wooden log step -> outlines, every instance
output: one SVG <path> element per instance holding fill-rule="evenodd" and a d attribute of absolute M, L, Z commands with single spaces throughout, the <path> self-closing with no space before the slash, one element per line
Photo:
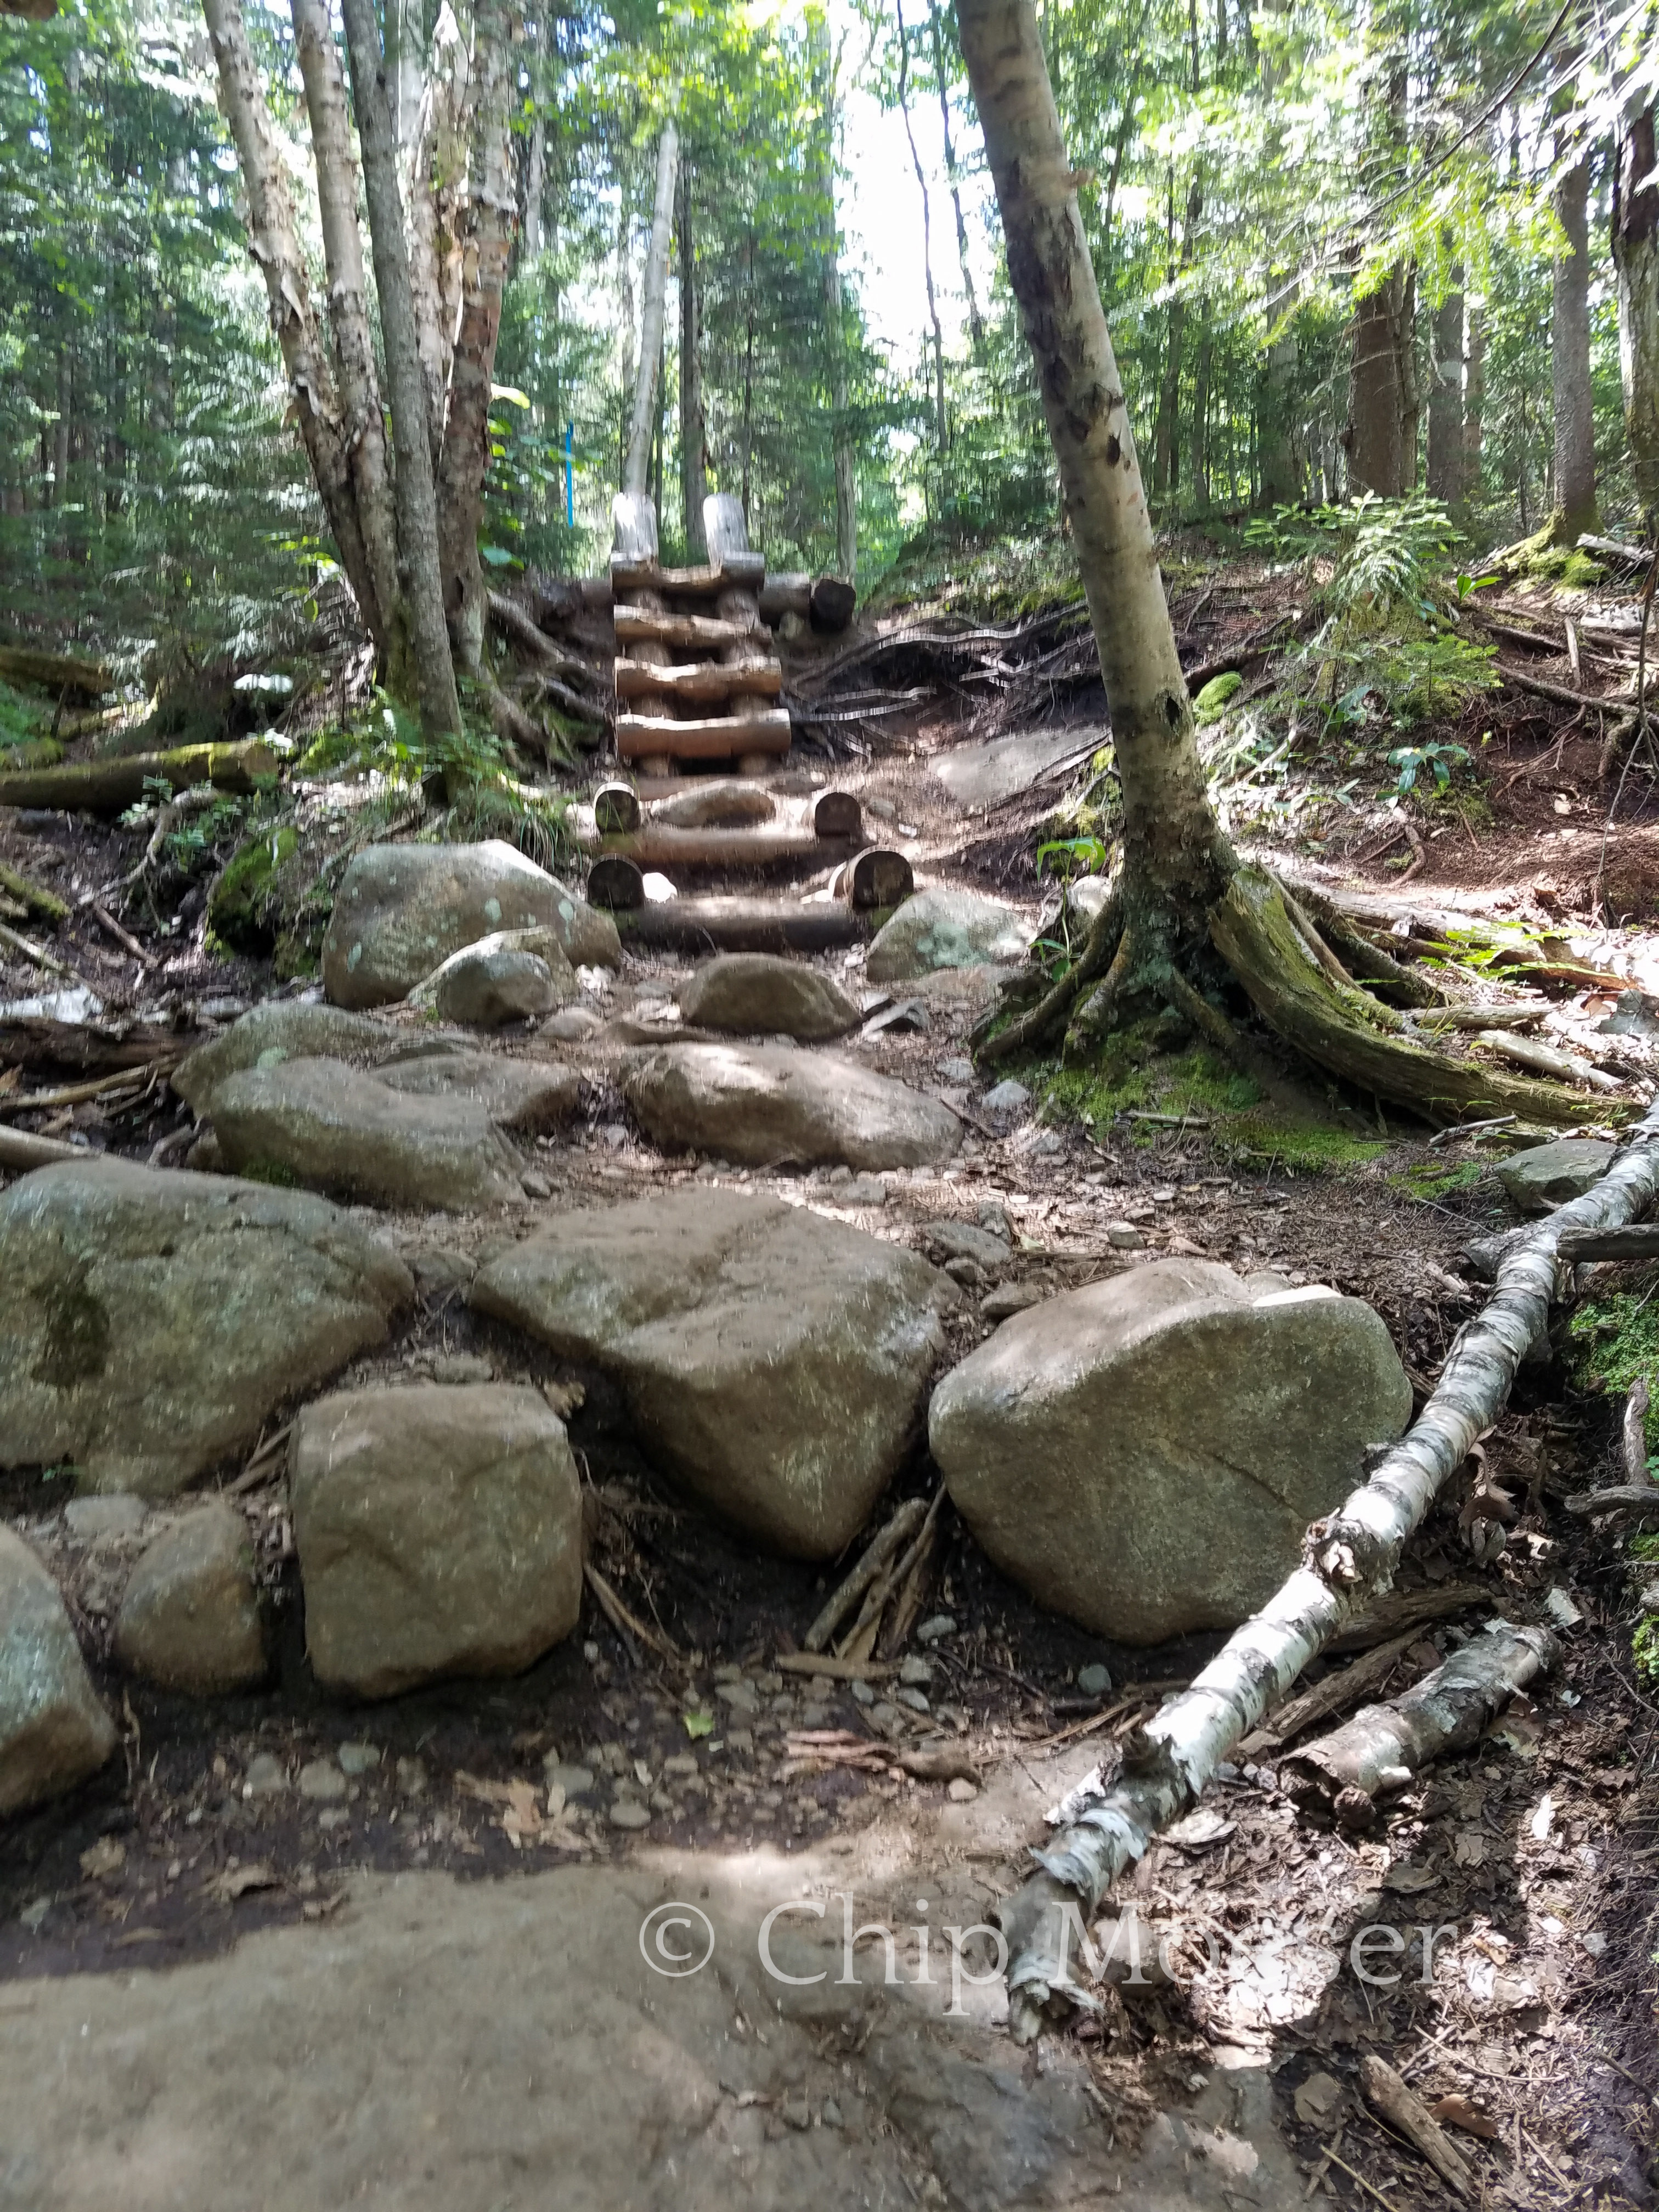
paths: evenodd
<path fill-rule="evenodd" d="M 642 868 L 659 870 L 672 876 L 676 870 L 744 869 L 765 870 L 793 866 L 809 871 L 852 859 L 854 848 L 850 839 L 821 839 L 811 827 L 760 825 L 746 828 L 683 828 L 647 818 L 635 832 L 603 838 L 578 836 L 585 849 L 625 856 Z"/>
<path fill-rule="evenodd" d="M 619 699 L 648 698 L 661 696 L 696 702 L 721 702 L 738 695 L 779 696 L 782 688 L 781 665 L 774 659 L 734 666 L 711 662 L 659 665 L 619 658 L 615 664 L 616 691 Z"/>
<path fill-rule="evenodd" d="M 614 611 L 614 628 L 619 646 L 649 641 L 676 647 L 720 650 L 759 640 L 770 641 L 764 623 L 750 623 L 712 617 L 658 614 L 634 607 L 618 605 Z"/>
<path fill-rule="evenodd" d="M 593 800 L 596 830 L 601 836 L 629 834 L 641 826 L 641 809 L 638 796 L 630 785 L 613 781 L 600 787 Z"/>
<path fill-rule="evenodd" d="M 643 589 L 699 597 L 714 597 L 732 587 L 757 590 L 765 580 L 764 556 L 733 554 L 716 566 L 676 569 L 661 568 L 656 562 L 613 556 L 611 573 L 613 592 Z"/>
<path fill-rule="evenodd" d="M 588 902 L 593 907 L 614 912 L 625 912 L 638 908 L 646 903 L 642 871 L 635 860 L 621 853 L 606 853 L 595 859 L 590 869 L 586 890 Z"/>
<path fill-rule="evenodd" d="M 717 759 L 755 754 L 787 753 L 791 740 L 791 717 L 786 709 L 778 708 L 732 717 L 679 720 L 633 714 L 618 714 L 616 725 L 617 753 L 619 759 L 653 758 Z"/>
<path fill-rule="evenodd" d="M 842 872 L 834 887 L 838 896 L 847 901 L 855 910 L 865 913 L 895 907 L 912 894 L 915 887 L 911 863 L 902 853 L 873 846 L 858 853 Z"/>
<path fill-rule="evenodd" d="M 709 951 L 816 952 L 844 948 L 863 941 L 869 933 L 865 918 L 850 907 L 831 900 L 789 904 L 754 897 L 715 896 L 653 902 L 616 916 L 623 943 L 652 951 Z"/>
<path fill-rule="evenodd" d="M 813 578 L 804 573 L 780 572 L 766 574 L 759 593 L 759 610 L 763 619 L 774 627 L 786 613 L 793 612 L 809 620 L 816 632 L 835 633 L 846 629 L 857 604 L 854 587 L 836 577 Z"/>
<path fill-rule="evenodd" d="M 137 754 L 0 775 L 0 807 L 37 808 L 114 815 L 143 800 L 149 785 L 161 781 L 174 792 L 205 783 L 236 795 L 249 795 L 260 782 L 276 780 L 282 765 L 278 757 L 258 737 L 235 744 L 191 745 L 158 753 Z"/>
<path fill-rule="evenodd" d="M 818 792 L 813 799 L 812 819 L 815 833 L 821 838 L 860 840 L 863 831 L 860 802 L 854 794 L 832 788 Z"/>

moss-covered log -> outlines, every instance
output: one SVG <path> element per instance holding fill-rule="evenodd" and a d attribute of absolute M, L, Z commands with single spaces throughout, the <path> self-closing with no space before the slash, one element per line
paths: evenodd
<path fill-rule="evenodd" d="M 114 688 L 109 670 L 100 663 L 25 647 L 0 645 L 0 679 L 35 688 L 59 696 L 65 694 L 94 700 L 104 696 Z"/>
<path fill-rule="evenodd" d="M 280 760 L 260 738 L 229 744 L 203 744 L 125 757 L 75 763 L 0 775 L 0 806 L 116 814 L 145 799 L 150 787 L 160 783 L 173 792 L 207 783 L 231 795 L 247 795 L 280 774 Z"/>
<path fill-rule="evenodd" d="M 3 864 L 0 864 L 0 894 L 20 905 L 33 917 L 55 927 L 68 918 L 70 908 L 66 902 L 50 890 Z"/>
<path fill-rule="evenodd" d="M 1433 1051 L 1383 1027 L 1400 1019 L 1355 988 L 1341 985 L 1316 961 L 1293 921 L 1279 884 L 1260 869 L 1240 868 L 1209 915 L 1211 939 L 1261 1015 L 1279 1036 L 1317 1065 L 1377 1097 L 1426 1116 L 1455 1122 L 1472 1113 L 1487 1115 L 1512 1112 L 1529 1120 L 1564 1125 L 1601 1117 L 1606 1103 Z"/>

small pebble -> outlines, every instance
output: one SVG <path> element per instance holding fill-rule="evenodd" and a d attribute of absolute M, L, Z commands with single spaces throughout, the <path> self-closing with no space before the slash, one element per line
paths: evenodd
<path fill-rule="evenodd" d="M 901 1666 L 899 1677 L 901 1683 L 909 1686 L 925 1687 L 932 1684 L 933 1668 L 927 1660 L 914 1655 L 906 1656 Z"/>
<path fill-rule="evenodd" d="M 949 1783 L 946 1794 L 951 1802 L 960 1804 L 968 1804 L 976 1800 L 980 1793 L 975 1784 L 963 1778 L 958 1777 Z"/>
<path fill-rule="evenodd" d="M 1005 1079 L 985 1093 L 980 1103 L 983 1109 L 994 1114 L 1010 1114 L 1018 1111 L 1029 1103 L 1032 1095 L 1028 1088 L 1013 1079 Z"/>
<path fill-rule="evenodd" d="M 381 1765 L 382 1752 L 380 1747 L 366 1742 L 347 1742 L 339 1746 L 336 1755 L 339 1767 L 346 1776 L 356 1776 L 368 1772 Z"/>
<path fill-rule="evenodd" d="M 1115 1249 L 1124 1250 L 1139 1250 L 1146 1248 L 1146 1240 L 1141 1232 L 1131 1224 L 1121 1221 L 1109 1224 L 1106 1229 L 1107 1242 Z"/>
<path fill-rule="evenodd" d="M 843 2116 L 840 2107 L 834 2099 L 825 2100 L 821 2112 L 822 2124 L 827 2128 L 840 2129 L 844 2126 Z"/>
<path fill-rule="evenodd" d="M 869 1683 L 856 1679 L 850 1685 L 852 1694 L 856 1701 L 866 1707 L 872 1707 L 876 1701 L 874 1690 Z"/>
<path fill-rule="evenodd" d="M 915 1640 L 925 1646 L 933 1644 L 956 1632 L 957 1626 L 954 1617 L 947 1613 L 940 1613 L 931 1617 L 917 1629 Z"/>
<path fill-rule="evenodd" d="M 787 2126 L 799 2130 L 805 2130 L 811 2126 L 811 2115 L 810 2106 L 805 2098 L 786 2100 L 781 2108 L 781 2116 Z"/>
<path fill-rule="evenodd" d="M 899 1704 L 918 1713 L 926 1714 L 931 1710 L 927 1698 L 921 1690 L 914 1687 L 905 1686 L 898 1689 L 894 1694 Z"/>
<path fill-rule="evenodd" d="M 302 1765 L 298 1779 L 298 1788 L 301 1796 L 313 1802 L 325 1802 L 344 1799 L 347 1788 L 346 1776 L 332 1759 L 319 1759 Z"/>
<path fill-rule="evenodd" d="M 635 1799 L 618 1796 L 611 1805 L 608 1816 L 611 1825 L 623 1830 L 638 1831 L 648 1826 L 652 1815 L 647 1807 Z"/>
<path fill-rule="evenodd" d="M 1085 1696 L 1100 1697 L 1108 1694 L 1112 1687 L 1112 1680 L 1109 1670 L 1103 1663 L 1092 1662 L 1079 1670 L 1077 1676 L 1077 1688 Z"/>
<path fill-rule="evenodd" d="M 564 1763 L 554 1757 L 544 1765 L 544 1778 L 546 1784 L 562 1789 L 567 1801 L 591 1793 L 594 1785 L 594 1773 L 589 1766 L 583 1764 Z"/>
<path fill-rule="evenodd" d="M 243 1794 L 247 1799 L 281 1794 L 288 1789 L 288 1780 L 284 1766 L 271 1753 L 258 1753 L 249 1762 L 243 1782 Z"/>

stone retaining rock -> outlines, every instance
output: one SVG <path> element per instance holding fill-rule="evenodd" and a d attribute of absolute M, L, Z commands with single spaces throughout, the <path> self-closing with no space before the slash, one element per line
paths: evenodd
<path fill-rule="evenodd" d="M 498 1127 L 525 1134 L 543 1134 L 568 1121 L 580 1102 L 580 1073 L 561 1062 L 483 1053 L 455 1052 L 399 1061 L 375 1071 L 378 1082 L 408 1097 L 469 1099 L 477 1103 Z"/>
<path fill-rule="evenodd" d="M 410 1040 L 390 1024 L 321 1003 L 274 1000 L 251 1009 L 222 1034 L 188 1054 L 168 1078 L 172 1087 L 200 1119 L 210 1115 L 212 1093 L 227 1077 L 249 1067 L 275 1066 L 295 1058 L 327 1058 L 369 1067 L 394 1056 Z"/>
<path fill-rule="evenodd" d="M 360 1010 L 403 999 L 457 951 L 498 932 L 544 927 L 554 933 L 572 965 L 618 966 L 622 954 L 615 924 L 503 840 L 465 845 L 370 846 L 355 856 L 342 881 L 322 950 L 323 978 L 328 998 L 336 1005 Z"/>
<path fill-rule="evenodd" d="M 832 977 L 799 962 L 767 954 L 735 953 L 718 956 L 697 970 L 678 996 L 684 1022 L 699 1028 L 745 1035 L 785 1035 L 809 1042 L 824 1042 L 856 1028 L 861 1018 L 858 1006 Z"/>
<path fill-rule="evenodd" d="M 265 1631 L 247 1528 L 242 1516 L 226 1500 L 206 1502 L 157 1536 L 141 1554 L 129 1578 L 117 1615 L 112 1642 L 116 1656 L 128 1670 L 168 1690 L 209 1697 L 263 1683 L 270 1669 Z"/>
<path fill-rule="evenodd" d="M 687 1042 L 636 1054 L 624 1073 L 623 1089 L 651 1141 L 666 1149 L 688 1147 L 727 1161 L 752 1165 L 842 1164 L 859 1171 L 941 1164 L 954 1153 L 961 1133 L 957 1117 L 941 1103 L 839 1054 L 800 1052 L 792 1048 Z"/>
<path fill-rule="evenodd" d="M 289 1460 L 295 1534 L 305 1595 L 307 1652 L 319 1682 L 363 1697 L 385 1697 L 441 1677 L 513 1674 L 529 1666 L 577 1626 L 582 1583 L 581 1501 L 577 1471 L 563 1427 L 538 1391 L 513 1385 L 420 1385 L 333 1394 L 306 1407 L 296 1421 Z"/>
<path fill-rule="evenodd" d="M 1167 1259 L 1018 1313 L 940 1383 L 930 1407 L 929 1442 L 955 1503 L 992 1559 L 1042 1603 L 1096 1632 L 1136 1645 L 1238 1624 L 1261 1605 L 1297 1562 L 1307 1523 L 1337 1505 L 1362 1478 L 1365 1446 L 1396 1439 L 1410 1417 L 1412 1390 L 1382 1319 L 1363 1302 L 1318 1289 L 1288 1290 L 1202 1261 Z"/>
<path fill-rule="evenodd" d="M 359 1353 L 385 1341 L 391 1316 L 414 1297 L 413 1279 L 396 1255 L 320 1197 L 246 1182 L 100 1159 L 58 1164 L 26 1176 L 0 1197 L 0 1465 L 74 1462 L 83 1488 L 165 1498 L 257 1439 L 270 1411 L 285 1398 L 315 1389 Z"/>
<path fill-rule="evenodd" d="M 927 1381 L 945 1346 L 939 1316 L 957 1301 L 954 1285 L 918 1256 L 852 1227 L 768 1197 L 683 1188 L 614 1208 L 575 1212 L 482 1266 L 469 1295 L 474 1307 L 520 1326 L 569 1360 L 591 1363 L 620 1380 L 631 1419 L 647 1454 L 705 1504 L 754 1538 L 793 1556 L 832 1558 L 856 1534 L 902 1461 L 920 1423 Z"/>
<path fill-rule="evenodd" d="M 1522 1212 L 1530 1214 L 1547 1213 L 1559 1205 L 1585 1194 L 1599 1182 L 1614 1158 L 1619 1148 L 1610 1141 L 1569 1137 L 1515 1153 L 1497 1170 L 1498 1179 L 1512 1201 Z"/>
<path fill-rule="evenodd" d="M 0 1522 L 0 1816 L 27 1808 L 70 1790 L 103 1765 L 118 1741 L 117 1731 L 94 1692 L 58 1586 L 29 1546 Z"/>
<path fill-rule="evenodd" d="M 218 1085 L 213 1097 L 214 1126 L 223 1158 L 231 1170 L 264 1181 L 297 1183 L 349 1200 L 398 1208 L 485 1209 L 522 1199 L 519 1160 L 479 1099 L 447 1088 L 425 1095 L 402 1089 L 331 1060 L 299 1060 L 240 1071 Z M 419 1079 L 442 1085 L 450 1072 L 446 1059 L 411 1063 Z"/>
<path fill-rule="evenodd" d="M 959 888 L 937 884 L 918 891 L 901 905 L 872 942 L 866 970 L 871 983 L 908 981 L 941 969 L 960 969 L 1018 963 L 1024 958 L 1030 936 L 1030 927 L 1019 914 L 1000 902 Z"/>
<path fill-rule="evenodd" d="M 417 1008 L 430 1006 L 441 1019 L 470 1027 L 497 1028 L 508 1022 L 544 1016 L 570 1003 L 579 994 L 580 984 L 556 933 L 548 928 L 497 932 L 454 952 L 409 994 L 408 1004 Z"/>

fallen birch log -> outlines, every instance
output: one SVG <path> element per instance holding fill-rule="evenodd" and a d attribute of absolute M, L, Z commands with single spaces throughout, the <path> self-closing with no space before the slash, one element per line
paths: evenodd
<path fill-rule="evenodd" d="M 1038 1869 L 998 1913 L 1008 1945 L 1009 2029 L 1020 2042 L 1034 2040 L 1049 2018 L 1091 2000 L 1070 1974 L 1072 1948 L 1113 1882 L 1143 1854 L 1156 1834 L 1194 1807 L 1217 1766 L 1285 1696 L 1304 1668 L 1353 1617 L 1388 1592 L 1406 1544 L 1442 1488 L 1503 1407 L 1524 1355 L 1548 1321 L 1560 1236 L 1571 1230 L 1617 1226 L 1650 1208 L 1659 1188 L 1659 1109 L 1650 1109 L 1595 1188 L 1522 1234 L 1501 1261 L 1494 1297 L 1455 1339 L 1435 1391 L 1411 1430 L 1338 1510 L 1309 1529 L 1305 1558 L 1261 1611 L 1240 1628 L 1188 1689 L 1127 1739 L 1121 1776 L 1074 1823 L 1036 1854 Z"/>
<path fill-rule="evenodd" d="M 1641 1261 L 1659 1259 L 1659 1223 L 1644 1223 L 1611 1230 L 1576 1231 L 1562 1237 L 1559 1250 L 1562 1260 L 1573 1264 L 1598 1261 Z"/>
<path fill-rule="evenodd" d="M 103 814 L 118 813 L 146 799 L 150 786 L 160 783 L 174 791 L 207 783 L 231 795 L 248 796 L 261 781 L 276 781 L 282 762 L 259 738 L 233 744 L 191 745 L 166 751 L 90 761 L 0 775 L 0 807 L 51 809 Z"/>
<path fill-rule="evenodd" d="M 1531 1072 L 1611 1093 L 1623 1088 L 1617 1079 L 1603 1073 L 1581 1056 L 1559 1050 L 1528 1037 L 1512 1036 L 1493 1028 L 1480 1030 L 1474 1040 L 1500 1057 Z"/>
<path fill-rule="evenodd" d="M 1405 1788 L 1422 1768 L 1441 1756 L 1472 1744 L 1515 1694 L 1556 1662 L 1560 1649 L 1550 1630 L 1496 1620 L 1398 1698 L 1364 1708 L 1335 1732 L 1287 1756 L 1279 1765 L 1280 1786 L 1302 1802 L 1315 1803 L 1352 1821 L 1362 1814 L 1355 1797 L 1366 1800 Z"/>
<path fill-rule="evenodd" d="M 1328 1675 L 1311 1689 L 1279 1708 L 1267 1725 L 1255 1731 L 1238 1746 L 1241 1756 L 1258 1760 L 1362 1698 L 1382 1684 L 1419 1634 L 1413 1627 L 1357 1658 L 1348 1668 Z"/>
<path fill-rule="evenodd" d="M 0 1127 L 0 1171 L 26 1171 L 69 1160 L 84 1160 L 95 1156 L 86 1146 L 78 1146 L 57 1139 Z"/>

